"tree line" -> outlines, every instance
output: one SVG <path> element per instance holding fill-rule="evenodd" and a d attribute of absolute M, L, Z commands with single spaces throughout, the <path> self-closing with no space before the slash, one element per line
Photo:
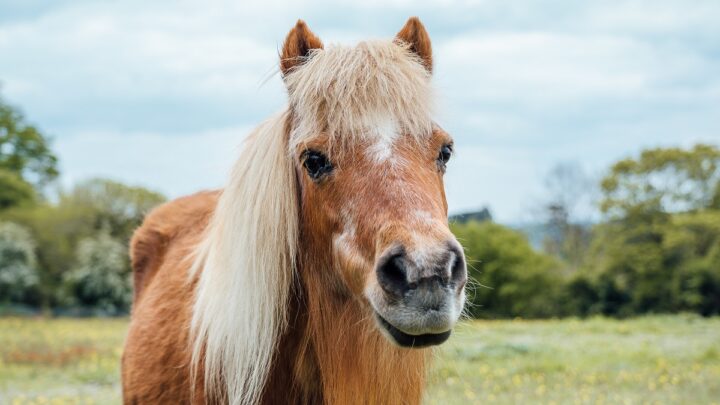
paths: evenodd
<path fill-rule="evenodd" d="M 475 317 L 552 317 L 601 315 L 622 317 L 651 313 L 693 312 L 707 316 L 720 314 L 720 150 L 716 146 L 700 144 L 690 148 L 659 148 L 643 150 L 638 156 L 617 161 L 598 183 L 599 197 L 594 201 L 602 214 L 602 220 L 592 225 L 572 221 L 570 211 L 584 180 L 577 178 L 577 168 L 554 171 L 551 175 L 553 197 L 545 205 L 544 239 L 540 250 L 533 249 L 523 233 L 488 221 L 452 224 L 453 231 L 465 247 L 473 281 L 468 312 Z"/>
<path fill-rule="evenodd" d="M 542 206 L 542 242 L 535 248 L 521 231 L 493 222 L 489 210 L 455 217 L 450 227 L 465 248 L 470 276 L 467 314 L 477 318 L 590 316 L 598 314 L 620 317 L 659 312 L 693 312 L 705 315 L 720 314 L 720 150 L 714 145 L 697 145 L 690 148 L 659 148 L 642 151 L 640 155 L 616 162 L 598 182 L 588 181 L 575 166 L 559 166 L 550 173 L 547 184 L 551 196 Z M 128 313 L 132 292 L 127 242 L 150 208 L 166 200 L 160 193 L 106 179 L 89 179 L 67 190 L 57 187 L 58 160 L 50 148 L 50 140 L 0 97 L 0 313 L 26 311 L 81 315 L 112 315 Z M 574 205 L 582 198 L 591 198 L 602 214 L 598 222 L 579 221 L 573 216 Z"/>

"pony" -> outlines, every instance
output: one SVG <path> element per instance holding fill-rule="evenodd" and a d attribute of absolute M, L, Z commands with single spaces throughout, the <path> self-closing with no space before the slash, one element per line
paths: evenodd
<path fill-rule="evenodd" d="M 432 118 L 432 54 L 430 37 L 421 22 L 413 16 L 392 40 L 363 41 L 355 46 L 325 46 L 301 19 L 288 33 L 280 54 L 280 71 L 288 93 L 288 106 L 250 132 L 224 189 L 197 193 L 159 206 L 148 215 L 131 240 L 134 292 L 130 324 L 122 358 L 122 390 L 125 404 L 417 404 L 422 401 L 425 377 L 433 347 L 447 340 L 464 307 L 467 272 L 462 248 L 449 230 L 443 176 L 453 151 L 453 139 Z"/>

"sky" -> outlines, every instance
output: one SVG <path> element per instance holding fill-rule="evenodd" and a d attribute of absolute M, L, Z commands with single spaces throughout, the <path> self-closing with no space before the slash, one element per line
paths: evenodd
<path fill-rule="evenodd" d="M 287 32 L 299 17 L 326 43 L 350 44 L 370 38 L 392 38 L 410 16 L 418 15 L 432 38 L 435 66 L 433 80 L 437 95 L 437 122 L 454 137 L 456 153 L 446 175 L 447 196 L 451 214 L 488 206 L 499 222 L 513 223 L 533 221 L 546 195 L 544 179 L 556 164 L 569 164 L 598 179 L 615 160 L 637 155 L 643 148 L 666 146 L 687 147 L 699 142 L 720 144 L 720 0 L 586 1 L 420 1 L 398 0 L 317 1 L 168 1 L 0 0 L 0 92 L 5 100 L 22 109 L 29 121 L 53 138 L 53 149 L 59 154 L 63 185 L 67 187 L 89 178 L 101 176 L 158 190 L 171 197 L 222 186 L 232 163 L 239 157 L 241 140 L 259 122 L 285 106 L 287 94 L 278 73 L 278 51 Z"/>

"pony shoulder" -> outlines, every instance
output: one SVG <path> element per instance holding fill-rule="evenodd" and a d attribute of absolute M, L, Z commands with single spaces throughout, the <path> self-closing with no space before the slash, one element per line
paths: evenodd
<path fill-rule="evenodd" d="M 220 191 L 205 191 L 176 199 L 163 204 L 152 210 L 145 218 L 142 224 L 134 233 L 130 243 L 130 252 L 134 291 L 133 296 L 133 304 L 137 303 L 142 293 L 157 272 L 167 253 L 170 242 L 182 238 L 193 238 L 202 233 L 210 218 L 216 206 Z"/>

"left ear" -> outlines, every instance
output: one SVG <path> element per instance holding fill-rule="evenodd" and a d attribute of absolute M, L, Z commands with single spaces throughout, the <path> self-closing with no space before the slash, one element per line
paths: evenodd
<path fill-rule="evenodd" d="M 303 20 L 298 20 L 294 28 L 287 34 L 280 57 L 280 66 L 283 77 L 291 71 L 305 62 L 312 51 L 316 49 L 323 49 L 323 42 L 309 29 Z"/>
<path fill-rule="evenodd" d="M 425 68 L 432 74 L 432 51 L 430 38 L 424 26 L 420 21 L 418 17 L 410 17 L 405 25 L 396 36 L 396 41 L 404 42 L 410 46 L 410 50 L 419 56 Z"/>

